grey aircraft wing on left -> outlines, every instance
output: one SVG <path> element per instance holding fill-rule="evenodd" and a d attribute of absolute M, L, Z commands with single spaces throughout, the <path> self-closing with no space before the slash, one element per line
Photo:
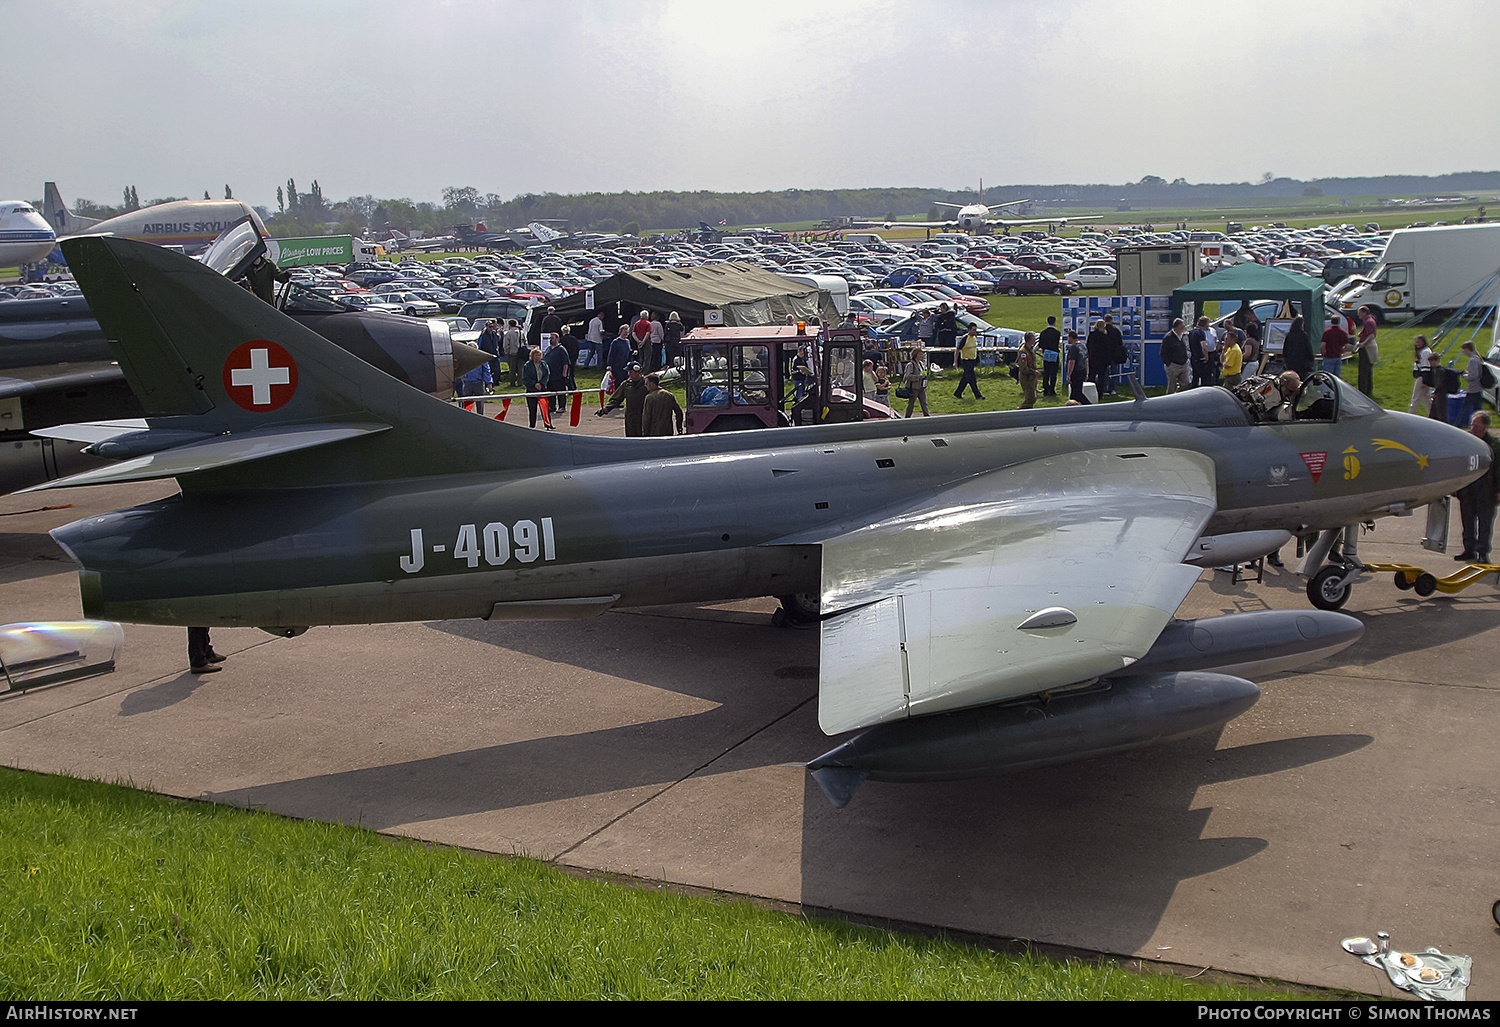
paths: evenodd
<path fill-rule="evenodd" d="M 52 535 L 76 562 L 87 616 L 157 624 L 254 626 L 293 635 L 312 625 L 458 618 L 579 619 L 624 606 L 779 596 L 788 612 L 814 618 L 820 634 L 819 724 L 842 742 L 808 764 L 820 787 L 841 806 L 863 779 L 906 781 L 970 776 L 1135 748 L 1218 726 L 1250 706 L 1259 692 L 1247 676 L 1299 667 L 1355 642 L 1361 622 L 1327 610 L 1251 612 L 1187 622 L 1173 617 L 1203 566 L 1264 555 L 1291 537 L 1417 509 L 1484 472 L 1490 450 L 1466 431 L 1382 409 L 1331 377 L 1314 375 L 1276 418 L 1220 387 L 1124 403 L 664 438 L 594 438 L 532 431 L 461 411 L 374 369 L 189 259 L 129 240 L 76 238 L 62 245 L 145 412 L 146 427 L 128 459 L 44 487 L 176 476 L 179 496 L 65 525 Z"/>

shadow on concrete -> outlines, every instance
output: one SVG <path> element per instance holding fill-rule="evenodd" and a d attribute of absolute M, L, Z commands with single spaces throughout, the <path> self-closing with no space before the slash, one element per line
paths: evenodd
<path fill-rule="evenodd" d="M 0 532 L 0 584 L 7 584 L 49 576 L 76 569 L 76 566 L 46 533 L 32 533 Z"/>
<path fill-rule="evenodd" d="M 714 703 L 703 712 L 566 735 L 553 734 L 395 764 L 257 786 L 211 796 L 218 801 L 271 808 L 286 813 L 332 819 L 352 808 L 364 810 L 362 824 L 375 829 L 637 788 L 658 789 L 687 778 L 816 696 L 817 633 L 780 631 L 768 625 L 693 618 L 693 607 L 684 607 L 684 616 L 657 617 L 611 614 L 589 621 L 568 623 L 455 621 L 432 624 L 433 629 L 585 672 L 561 677 L 587 682 L 592 673 Z M 590 684 L 558 691 L 550 705 L 591 702 Z M 533 720 L 506 725 L 513 733 L 526 733 Z"/>
<path fill-rule="evenodd" d="M 185 672 L 174 678 L 162 681 L 150 686 L 134 690 L 125 695 L 120 704 L 119 716 L 127 717 L 154 712 L 171 707 L 189 698 L 206 681 L 206 677 Z"/>
<path fill-rule="evenodd" d="M 1004 777 L 925 785 L 865 784 L 846 811 L 834 811 L 810 779 L 804 796 L 803 902 L 828 909 L 1119 953 L 1136 952 L 1153 936 L 1180 881 L 1223 869 L 1259 854 L 1269 843 L 1257 837 L 1202 837 L 1212 808 L 1194 808 L 1199 785 L 1273 773 L 1344 755 L 1372 742 L 1366 735 L 1306 737 L 1216 751 L 1219 732 L 1134 753 Z"/>
<path fill-rule="evenodd" d="M 1337 656 L 1338 662 L 1346 665 L 1365 666 L 1382 660 L 1445 647 L 1500 628 L 1500 598 L 1486 594 L 1439 596 L 1424 599 L 1395 592 L 1394 587 L 1387 584 L 1392 593 L 1401 597 L 1379 608 L 1353 611 L 1367 626 L 1361 642 Z M 1420 612 L 1420 627 L 1415 630 L 1413 622 L 1400 620 Z"/>
<path fill-rule="evenodd" d="M 768 685 L 795 679 L 808 683 L 798 691 L 816 693 L 819 633 L 771 627 L 769 615 L 749 614 L 692 606 L 663 608 L 650 608 L 663 613 L 613 612 L 592 620 L 579 622 L 512 622 L 465 620 L 429 624 L 433 629 L 549 662 L 717 702 L 742 703 L 751 698 L 763 679 Z"/>

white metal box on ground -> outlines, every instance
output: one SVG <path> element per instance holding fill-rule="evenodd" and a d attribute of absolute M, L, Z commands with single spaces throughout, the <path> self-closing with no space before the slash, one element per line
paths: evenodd
<path fill-rule="evenodd" d="M 1116 251 L 1117 265 L 1117 295 L 1151 295 L 1170 294 L 1174 289 L 1197 280 L 1200 276 L 1200 246 L 1196 243 L 1124 247 Z"/>

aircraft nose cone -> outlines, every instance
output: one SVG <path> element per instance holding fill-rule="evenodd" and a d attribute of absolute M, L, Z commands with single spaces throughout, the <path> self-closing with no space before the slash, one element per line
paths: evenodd
<path fill-rule="evenodd" d="M 492 359 L 491 355 L 477 347 L 457 341 L 451 343 L 454 367 L 453 372 L 455 377 L 461 376 Z"/>

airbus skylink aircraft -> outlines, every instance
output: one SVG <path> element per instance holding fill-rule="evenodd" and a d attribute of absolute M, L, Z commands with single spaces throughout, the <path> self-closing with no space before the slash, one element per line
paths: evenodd
<path fill-rule="evenodd" d="M 1136 747 L 1218 726 L 1252 705 L 1259 690 L 1239 675 L 1296 667 L 1350 644 L 1363 630 L 1357 619 L 1326 611 L 1251 612 L 1185 623 L 1171 619 L 1201 568 L 1268 552 L 1297 532 L 1337 527 L 1421 506 L 1479 475 L 1490 458 L 1481 440 L 1433 420 L 1386 412 L 1340 383 L 1314 377 L 1296 405 L 1300 420 L 1261 423 L 1258 408 L 1217 387 L 1127 403 L 668 438 L 558 437 L 472 416 L 381 373 L 186 257 L 128 239 L 83 236 L 63 243 L 68 259 L 146 412 L 149 428 L 128 440 L 137 456 L 45 486 L 177 477 L 180 496 L 67 524 L 52 534 L 78 565 L 87 616 L 171 625 L 252 625 L 290 636 L 312 625 L 454 618 L 566 619 L 596 616 L 614 607 L 812 593 L 820 609 L 819 721 L 826 733 L 864 732 L 808 765 L 828 795 L 842 805 L 862 779 L 921 780 L 970 776 Z"/>

